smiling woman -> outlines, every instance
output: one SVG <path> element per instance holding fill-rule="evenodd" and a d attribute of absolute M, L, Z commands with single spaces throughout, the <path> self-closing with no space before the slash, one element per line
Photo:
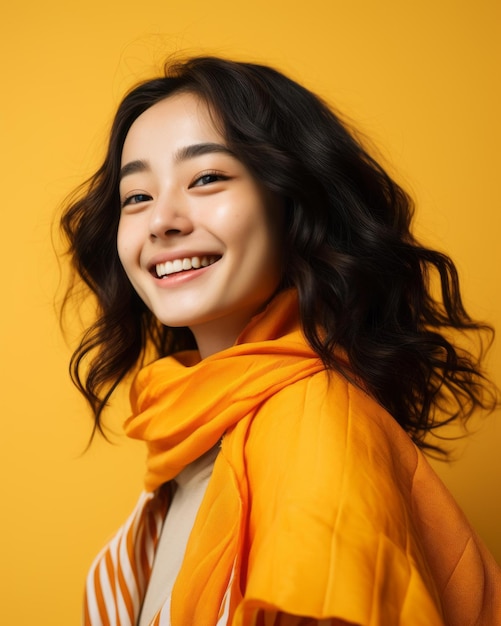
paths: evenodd
<path fill-rule="evenodd" d="M 132 414 L 125 423 L 126 434 L 147 443 L 146 487 L 129 519 L 96 559 L 86 582 L 85 625 L 295 626 L 500 625 L 501 571 L 425 459 L 421 449 L 434 448 L 427 435 L 441 425 L 498 405 L 496 392 L 482 374 L 480 358 L 455 345 L 455 335 L 490 330 L 470 318 L 462 305 L 456 268 L 448 256 L 420 245 L 411 232 L 412 202 L 338 118 L 318 97 L 269 67 L 210 58 L 195 58 L 166 68 L 166 75 L 139 85 L 124 98 L 115 117 L 105 162 L 61 220 L 76 272 L 97 296 L 98 316 L 72 357 L 73 379 L 92 406 L 97 430 L 110 394 L 129 372 L 137 372 L 131 388 Z M 435 275 L 441 288 L 439 300 L 430 286 Z"/>
<path fill-rule="evenodd" d="M 202 358 L 231 346 L 251 318 L 276 291 L 282 275 L 283 233 L 283 203 L 255 179 L 250 172 L 225 145 L 225 139 L 214 126 L 207 105 L 193 94 L 183 93 L 160 101 L 139 116 L 131 126 L 123 145 L 120 194 L 122 208 L 117 235 L 119 257 L 133 287 L 158 320 L 169 327 L 188 327 L 193 334 Z"/>

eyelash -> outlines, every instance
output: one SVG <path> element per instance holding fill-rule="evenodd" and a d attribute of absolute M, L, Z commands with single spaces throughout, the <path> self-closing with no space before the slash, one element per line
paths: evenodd
<path fill-rule="evenodd" d="M 151 198 L 152 197 L 147 194 L 143 193 L 139 193 L 135 194 L 131 194 L 130 196 L 124 198 L 124 199 L 121 204 L 122 209 L 123 208 L 130 204 L 137 204 L 150 200 Z M 142 198 L 142 200 L 137 201 L 136 198 Z"/>
<path fill-rule="evenodd" d="M 200 186 L 204 186 L 211 183 L 221 181 L 228 180 L 228 177 L 215 170 L 209 170 L 202 173 L 198 176 L 194 180 L 189 186 L 189 188 Z M 216 180 L 209 180 L 204 183 L 198 184 L 205 178 L 210 178 Z"/>

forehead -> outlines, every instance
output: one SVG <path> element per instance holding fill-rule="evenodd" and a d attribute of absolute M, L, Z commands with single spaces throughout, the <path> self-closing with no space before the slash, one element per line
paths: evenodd
<path fill-rule="evenodd" d="M 179 93 L 168 97 L 154 104 L 139 116 L 132 124 L 127 134 L 122 151 L 122 163 L 131 159 L 146 157 L 148 153 L 160 148 L 168 152 L 174 152 L 186 145 L 203 142 L 212 142 L 225 143 L 224 136 L 217 128 L 207 104 L 195 94 L 187 93 Z"/>

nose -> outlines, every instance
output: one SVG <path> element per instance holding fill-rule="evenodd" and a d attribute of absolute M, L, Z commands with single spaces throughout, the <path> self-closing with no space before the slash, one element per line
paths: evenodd
<path fill-rule="evenodd" d="M 150 214 L 150 220 L 149 224 L 150 236 L 152 240 L 157 239 L 166 238 L 176 235 L 185 235 L 190 233 L 193 229 L 193 225 L 187 204 L 181 195 L 167 192 L 157 198 Z"/>

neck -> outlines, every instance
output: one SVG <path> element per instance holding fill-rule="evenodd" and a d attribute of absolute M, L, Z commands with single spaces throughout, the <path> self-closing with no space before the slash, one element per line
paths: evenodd
<path fill-rule="evenodd" d="M 226 333 L 224 337 L 216 334 L 207 333 L 199 333 L 194 330 L 196 329 L 191 329 L 195 337 L 199 354 L 202 360 L 212 355 L 222 351 L 234 345 L 240 333 L 241 332 L 235 332 L 230 335 Z"/>
<path fill-rule="evenodd" d="M 256 311 L 243 310 L 237 315 L 233 313 L 231 316 L 226 317 L 189 327 L 194 336 L 201 359 L 204 359 L 212 355 L 227 349 L 234 345 L 256 312 Z"/>

